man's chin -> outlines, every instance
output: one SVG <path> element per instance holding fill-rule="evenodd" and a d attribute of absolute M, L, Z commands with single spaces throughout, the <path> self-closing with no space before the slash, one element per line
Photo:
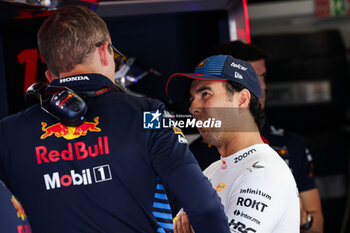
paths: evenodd
<path fill-rule="evenodd" d="M 199 132 L 203 138 L 204 141 L 210 144 L 211 144 L 215 145 L 214 144 L 213 142 L 214 142 L 213 138 L 214 138 L 213 132 L 207 129 L 202 129 L 200 130 L 199 131 Z"/>
<path fill-rule="evenodd" d="M 198 129 L 199 132 L 202 136 L 203 137 L 208 134 L 209 134 L 209 130 L 207 129 Z"/>

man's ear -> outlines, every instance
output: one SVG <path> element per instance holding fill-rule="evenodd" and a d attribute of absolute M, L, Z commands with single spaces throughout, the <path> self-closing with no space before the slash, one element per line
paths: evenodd
<path fill-rule="evenodd" d="M 105 42 L 101 45 L 102 46 L 97 47 L 98 52 L 100 61 L 103 67 L 104 66 L 108 66 L 109 62 L 108 56 L 110 56 L 108 49 L 108 45 L 109 46 L 107 41 Z"/>
<path fill-rule="evenodd" d="M 49 83 L 55 79 L 57 78 L 57 77 L 53 75 L 49 69 L 47 69 L 45 73 L 46 78 Z"/>
<path fill-rule="evenodd" d="M 251 94 L 248 89 L 245 89 L 245 88 L 241 90 L 238 94 L 238 106 L 241 107 L 249 107 L 250 100 L 251 96 Z"/>

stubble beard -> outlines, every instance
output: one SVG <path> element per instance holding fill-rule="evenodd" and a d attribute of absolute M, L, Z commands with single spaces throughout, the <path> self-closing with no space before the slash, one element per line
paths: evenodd
<path fill-rule="evenodd" d="M 218 147 L 220 143 L 219 136 L 219 132 L 215 132 L 217 131 L 214 129 L 199 129 L 199 131 L 205 142 L 207 142 L 207 143 L 215 146 Z"/>

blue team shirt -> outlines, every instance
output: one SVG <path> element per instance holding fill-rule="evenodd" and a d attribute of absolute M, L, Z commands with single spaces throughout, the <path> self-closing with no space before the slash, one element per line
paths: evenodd
<path fill-rule="evenodd" d="M 262 132 L 262 136 L 267 139 L 268 143 L 281 157 L 286 162 L 290 169 L 296 181 L 298 188 L 299 192 L 301 192 L 316 188 L 313 171 L 313 159 L 308 148 L 307 147 L 304 139 L 293 132 L 281 128 L 277 128 L 273 125 L 266 123 L 263 128 Z"/>
<path fill-rule="evenodd" d="M 30 222 L 33 232 L 41 233 L 84 232 L 128 232 L 172 232 L 170 208 L 167 198 L 167 190 L 175 195 L 188 214 L 194 228 L 200 232 L 229 232 L 227 220 L 215 191 L 203 174 L 178 129 L 172 128 L 148 129 L 145 125 L 144 112 L 151 113 L 164 110 L 164 105 L 159 101 L 135 97 L 119 92 L 111 81 L 102 75 L 94 74 L 83 75 L 54 80 L 46 92 L 53 92 L 57 86 L 66 86 L 77 92 L 94 91 L 96 96 L 88 99 L 88 110 L 83 124 L 77 127 L 66 127 L 40 108 L 39 103 L 17 114 L 7 117 L 0 121 L 0 177 L 21 202 Z M 155 120 L 159 119 L 154 114 Z"/>
<path fill-rule="evenodd" d="M 0 180 L 0 231 L 6 233 L 30 233 L 32 232 L 26 215 L 20 203 Z"/>

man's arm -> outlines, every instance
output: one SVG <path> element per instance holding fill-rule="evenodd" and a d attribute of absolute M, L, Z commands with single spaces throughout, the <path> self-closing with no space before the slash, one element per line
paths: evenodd
<path fill-rule="evenodd" d="M 306 146 L 304 141 L 300 144 L 303 145 L 303 149 L 302 166 L 299 174 L 300 174 L 296 180 L 298 180 L 297 184 L 300 192 L 300 200 L 301 208 L 300 217 L 301 233 L 323 233 L 323 217 L 320 196 L 317 188 L 315 182 L 313 174 L 313 160 L 309 150 Z M 312 216 L 312 222 L 311 226 L 307 229 L 303 229 L 308 220 L 307 212 Z"/>
<path fill-rule="evenodd" d="M 320 197 L 317 188 L 312 189 L 306 191 L 300 192 L 301 208 L 301 220 L 300 222 L 301 226 L 307 224 L 307 212 L 310 213 L 313 218 L 311 227 L 307 230 L 303 230 L 301 227 L 301 233 L 323 233 L 323 225 L 324 221 L 322 212 L 321 203 Z"/>
<path fill-rule="evenodd" d="M 1 150 L 0 155 L 0 180 L 3 180 L 4 184 L 5 178 L 5 174 L 3 157 L 1 156 L 4 156 L 4 150 L 5 150 L 3 145 L 4 141 L 3 137 L 6 138 L 3 135 L 4 131 L 2 125 L 3 127 L 3 122 L 4 121 L 0 120 L 0 152 Z M 1 182 L 0 184 L 1 186 Z"/>
<path fill-rule="evenodd" d="M 215 232 L 230 232 L 227 218 L 224 212 L 224 209 L 216 192 L 212 187 L 210 183 L 201 171 L 199 166 L 196 164 L 189 164 L 181 167 L 172 172 L 167 183 L 169 187 L 174 193 L 180 202 L 187 214 L 195 232 L 206 232 L 210 233 Z"/>
<path fill-rule="evenodd" d="M 170 128 L 164 128 L 157 130 L 149 131 L 150 135 L 149 146 L 149 160 L 152 166 L 166 188 L 166 190 L 172 192 L 183 208 L 186 212 L 195 231 L 213 233 L 211 232 L 230 233 L 228 222 L 222 205 L 220 199 L 208 180 L 203 174 L 197 162 L 188 147 L 187 141 L 180 129 L 175 127 Z M 157 109 L 163 109 L 160 105 Z"/>

